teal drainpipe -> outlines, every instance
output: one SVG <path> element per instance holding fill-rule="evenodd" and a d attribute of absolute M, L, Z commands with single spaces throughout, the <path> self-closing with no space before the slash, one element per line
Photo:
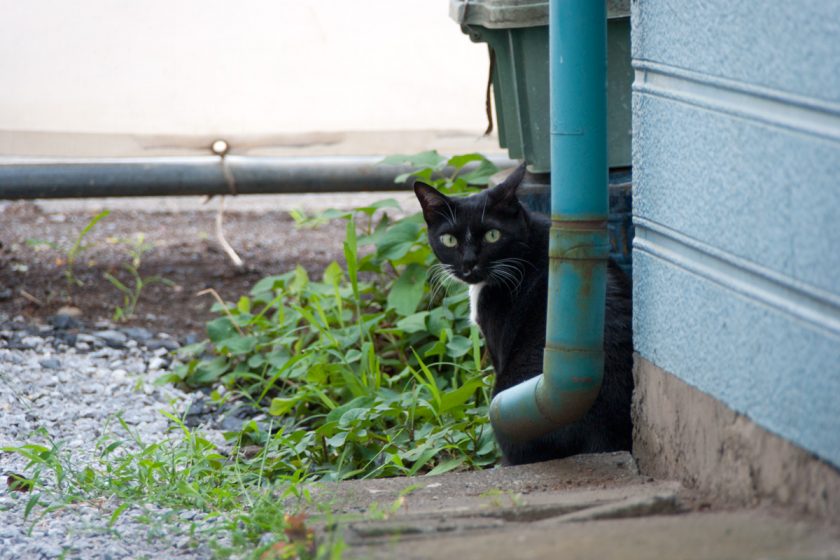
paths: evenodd
<path fill-rule="evenodd" d="M 551 203 L 550 260 L 546 341 L 542 374 L 498 394 L 491 403 L 490 418 L 495 431 L 514 441 L 527 441 L 582 418 L 594 401 L 602 383 L 604 358 L 603 343 L 607 259 L 609 251 L 607 228 L 608 194 L 606 123 L 606 9 L 604 0 L 551 0 L 549 12 L 551 127 Z"/>

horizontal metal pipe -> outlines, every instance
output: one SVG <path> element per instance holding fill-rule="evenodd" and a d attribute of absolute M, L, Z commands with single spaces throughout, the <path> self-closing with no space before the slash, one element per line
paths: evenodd
<path fill-rule="evenodd" d="M 382 156 L 348 156 L 280 157 L 227 155 L 219 156 L 81 159 L 0 159 L 0 199 L 17 199 L 187 195 L 305 193 L 406 190 L 408 185 L 393 182 L 398 175 L 413 171 L 409 166 L 380 165 Z M 513 167 L 517 162 L 501 157 L 489 159 L 500 168 Z"/>

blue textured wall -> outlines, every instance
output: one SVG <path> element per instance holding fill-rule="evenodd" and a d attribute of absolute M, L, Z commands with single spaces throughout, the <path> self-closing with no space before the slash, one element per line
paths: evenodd
<path fill-rule="evenodd" d="M 642 356 L 785 438 L 840 467 L 840 2 L 770 0 L 763 2 L 638 0 L 633 2 L 634 126 L 634 216 L 635 346 Z"/>

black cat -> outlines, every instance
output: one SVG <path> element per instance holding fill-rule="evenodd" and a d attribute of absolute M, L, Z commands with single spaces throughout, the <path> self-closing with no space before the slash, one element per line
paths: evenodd
<path fill-rule="evenodd" d="M 431 246 L 447 274 L 470 285 L 471 317 L 484 335 L 496 374 L 493 395 L 540 373 L 543 367 L 543 349 L 545 345 L 549 236 L 550 222 L 545 216 L 528 211 L 518 200 L 516 192 L 525 170 L 523 165 L 497 186 L 466 198 L 448 197 L 423 182 L 415 182 L 414 189 L 422 207 Z M 511 465 L 541 461 L 583 453 L 630 450 L 632 437 L 630 410 L 632 388 L 632 306 L 630 281 L 611 260 L 608 268 L 605 328 L 605 371 L 600 393 L 590 410 L 582 419 L 540 438 L 523 443 L 510 442 L 496 436 L 503 454 L 503 463 Z"/>

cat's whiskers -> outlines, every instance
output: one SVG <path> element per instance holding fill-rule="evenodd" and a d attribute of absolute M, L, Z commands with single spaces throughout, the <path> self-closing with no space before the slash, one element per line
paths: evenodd
<path fill-rule="evenodd" d="M 524 272 L 517 261 L 524 261 L 523 259 L 513 258 L 506 258 L 492 263 L 490 267 L 490 276 L 506 286 L 512 293 L 516 293 L 524 278 Z"/>
<path fill-rule="evenodd" d="M 532 269 L 537 270 L 537 267 L 529 260 L 517 257 L 509 257 L 504 259 L 501 259 L 496 262 L 505 263 L 516 264 L 521 263 L 525 264 L 531 267 Z"/>
<path fill-rule="evenodd" d="M 429 268 L 429 283 L 432 288 L 429 300 L 429 309 L 431 306 L 441 289 L 443 289 L 443 298 L 447 297 L 449 288 L 457 279 L 454 275 L 454 266 L 440 263 L 436 263 Z"/>
<path fill-rule="evenodd" d="M 489 277 L 496 281 L 500 284 L 506 287 L 509 291 L 514 292 L 517 286 L 515 282 L 509 274 L 505 272 L 498 269 L 494 269 L 489 272 Z"/>

